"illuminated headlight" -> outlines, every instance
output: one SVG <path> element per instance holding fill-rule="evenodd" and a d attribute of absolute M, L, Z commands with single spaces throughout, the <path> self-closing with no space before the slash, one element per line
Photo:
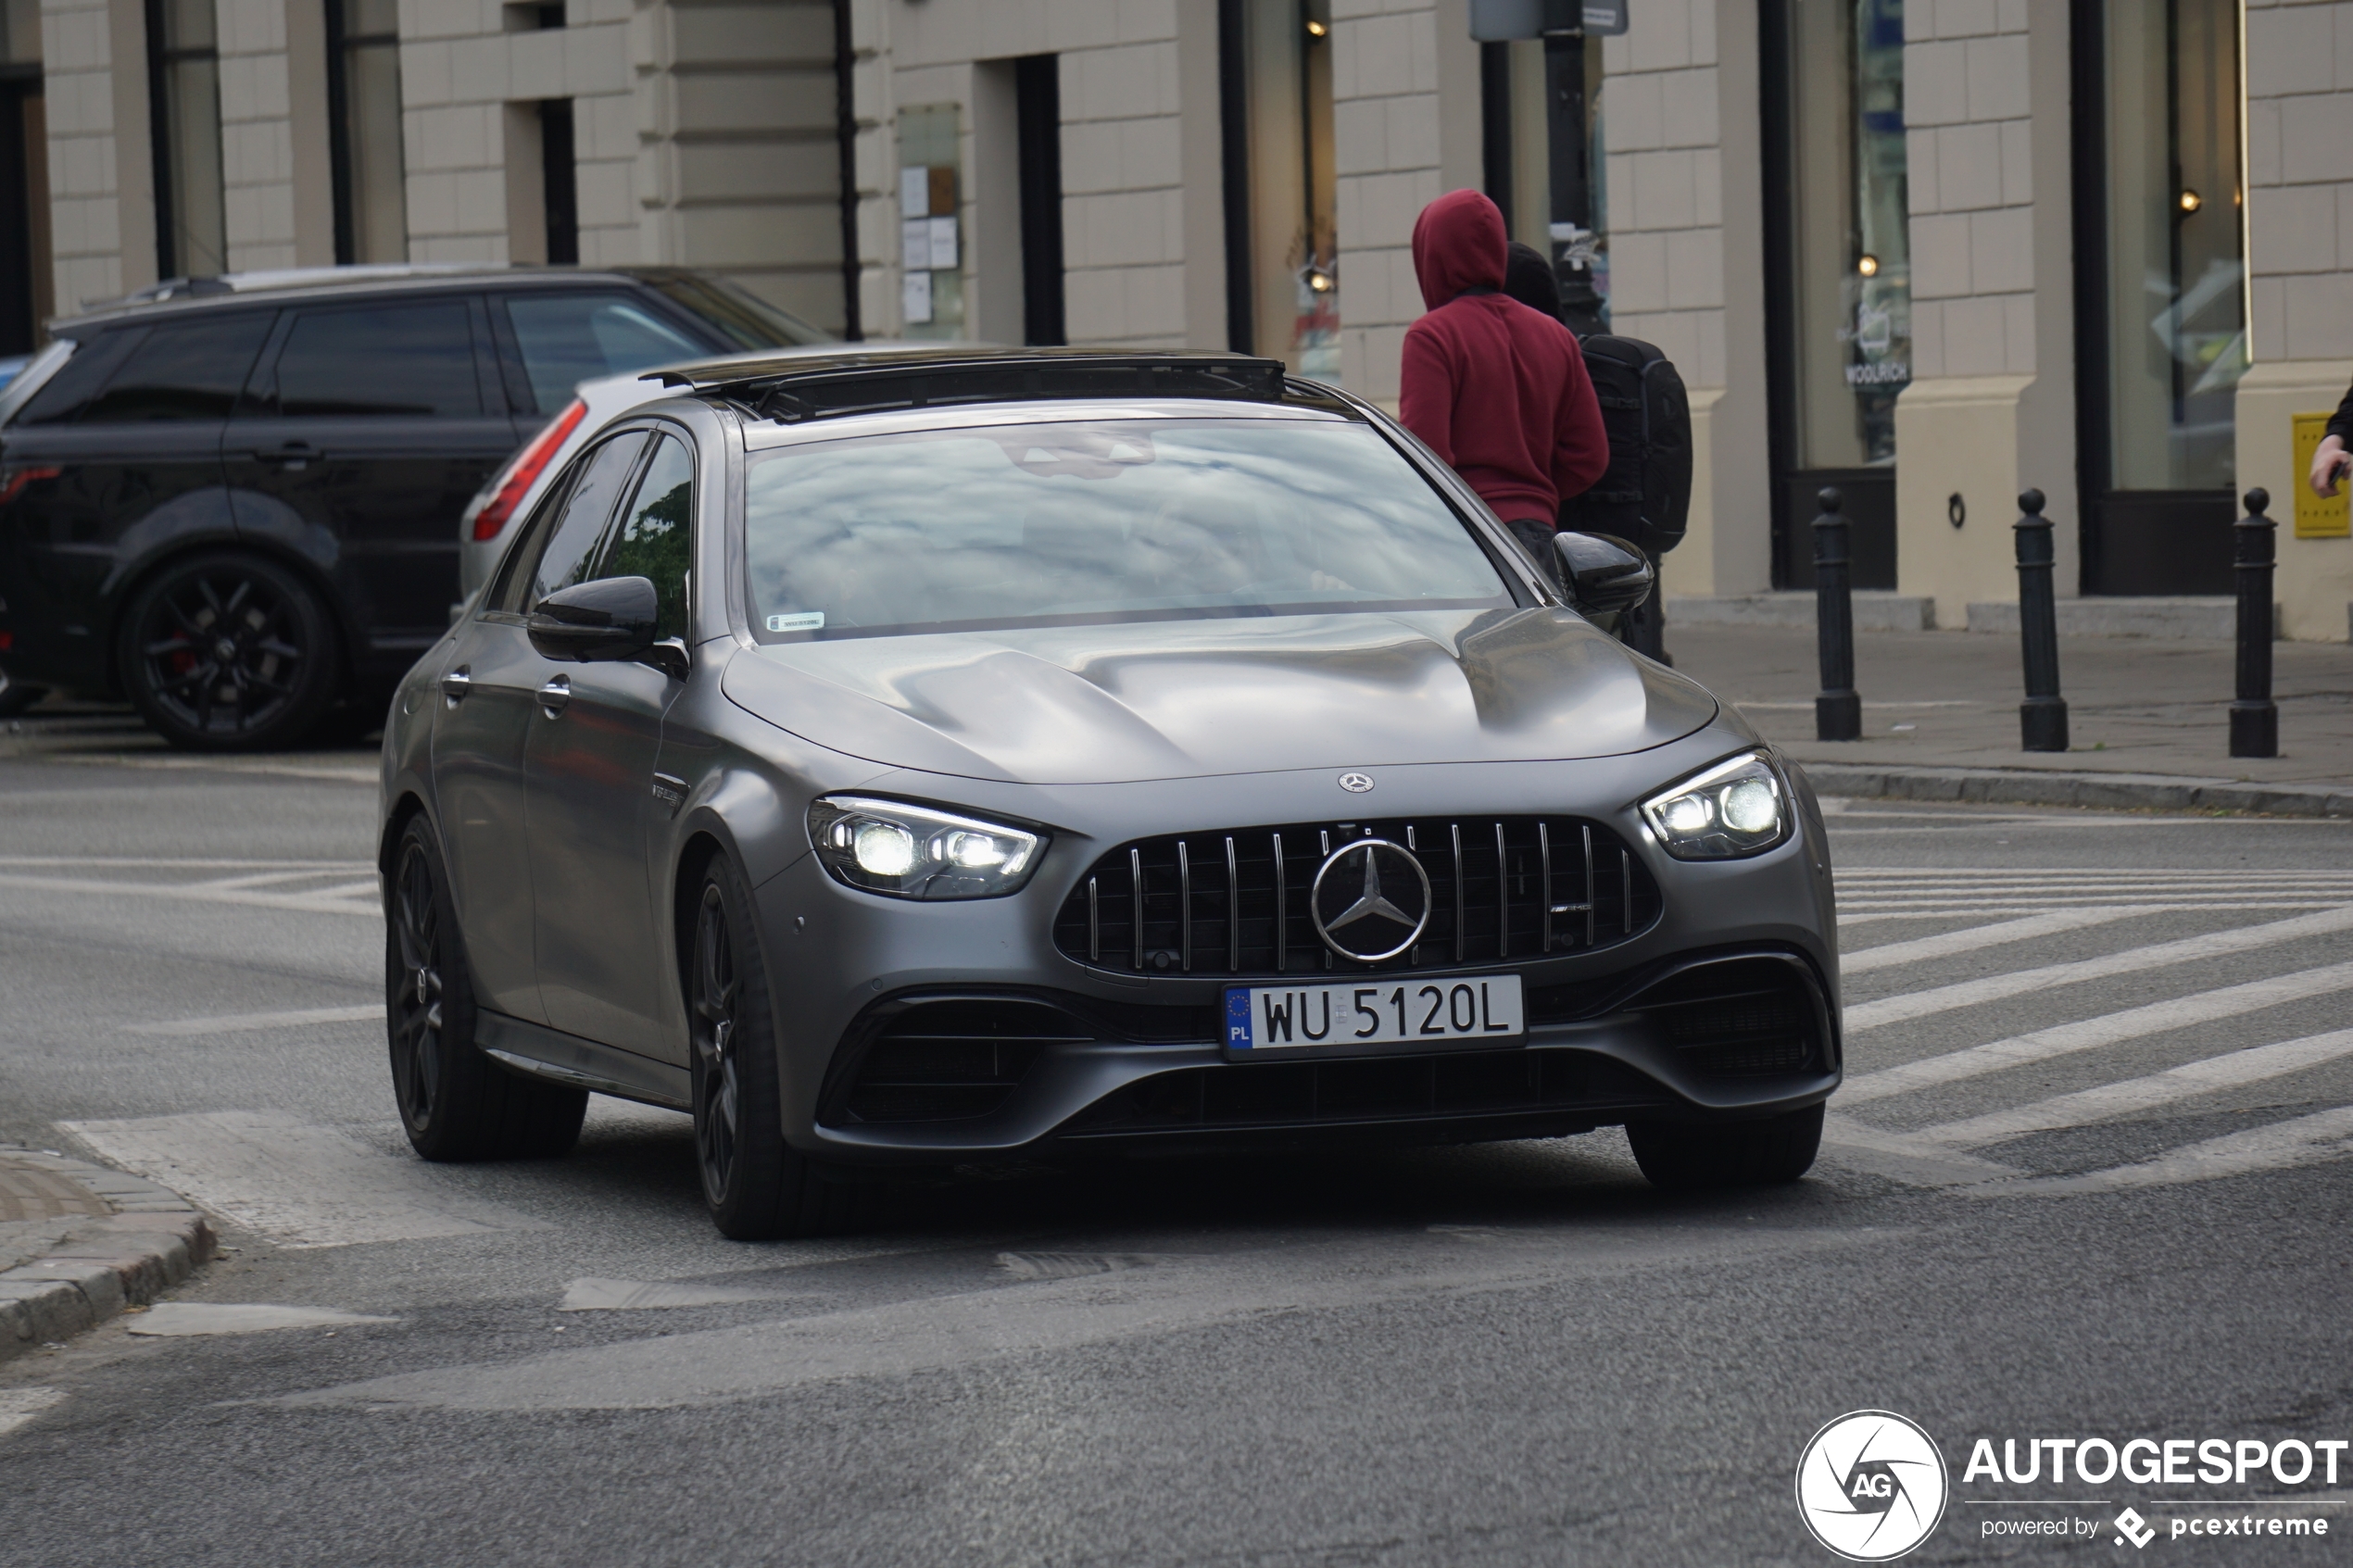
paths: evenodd
<path fill-rule="evenodd" d="M 1755 854 L 1780 845 L 1789 834 L 1791 809 L 1782 781 L 1761 754 L 1751 754 L 1728 760 L 1642 804 L 1642 814 L 1667 851 L 1677 859 L 1691 860 L 1732 859 Z"/>
<path fill-rule="evenodd" d="M 926 900 L 996 897 L 1017 891 L 1034 869 L 1047 841 L 1043 835 L 1010 825 L 976 820 L 903 802 L 851 797 L 827 797 L 812 802 L 809 813 L 810 837 L 819 858 L 835 879 L 865 891 Z"/>

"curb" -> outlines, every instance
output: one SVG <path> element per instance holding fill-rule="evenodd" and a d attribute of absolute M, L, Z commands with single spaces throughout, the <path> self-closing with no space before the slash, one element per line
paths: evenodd
<path fill-rule="evenodd" d="M 77 1228 L 71 1237 L 46 1257 L 0 1273 L 0 1364 L 96 1326 L 133 1305 L 145 1305 L 213 1257 L 218 1239 L 208 1219 L 178 1194 L 138 1176 L 57 1155 L 0 1144 L 0 1155 L 75 1182 L 117 1210 L 106 1218 Z"/>
<path fill-rule="evenodd" d="M 1820 795 L 1946 802 L 2038 805 L 2178 811 L 2230 811 L 2310 818 L 2353 818 L 2353 784 L 2321 785 L 2267 784 L 2239 781 L 2160 775 L 2007 769 L 1941 768 L 1849 764 L 1796 759 Z"/>

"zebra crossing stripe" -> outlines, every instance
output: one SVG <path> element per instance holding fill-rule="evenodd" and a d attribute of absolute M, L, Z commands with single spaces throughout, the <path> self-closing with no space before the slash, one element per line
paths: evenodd
<path fill-rule="evenodd" d="M 2145 911 L 2133 905 L 2101 908 L 2074 909 L 2030 916 L 1931 936 L 1879 945 L 1841 956 L 1841 972 L 1849 975 L 2038 937 L 2123 919 Z"/>
<path fill-rule="evenodd" d="M 1960 1008 L 2076 983 L 2210 959 L 2227 954 L 2271 947 L 2282 943 L 2353 930 L 2353 906 L 2343 906 L 2287 919 L 2132 948 L 2100 957 L 2007 972 L 1888 997 L 1845 1009 L 1844 1022 L 1850 1032 L 1868 1030 Z"/>
<path fill-rule="evenodd" d="M 2074 1176 L 2027 1178 L 1992 1182 L 1964 1190 L 1986 1197 L 2091 1195 L 2208 1180 L 2325 1162 L 2353 1155 L 2353 1106 L 2337 1108 L 2179 1148 L 2145 1161 Z"/>
<path fill-rule="evenodd" d="M 1840 1092 L 1843 1104 L 1869 1101 L 2199 1023 L 2209 1022 L 2273 1006 L 2353 988 L 2353 961 L 2249 982 L 2154 1003 L 1931 1057 L 1850 1078 Z"/>
<path fill-rule="evenodd" d="M 2097 1086 L 2006 1110 L 1916 1130 L 1907 1136 L 1927 1145 L 1964 1148 L 1989 1144 L 2032 1133 L 2079 1126 L 2309 1069 L 2353 1054 L 2353 1030 L 2343 1030 L 2203 1058 L 2157 1073 Z"/>

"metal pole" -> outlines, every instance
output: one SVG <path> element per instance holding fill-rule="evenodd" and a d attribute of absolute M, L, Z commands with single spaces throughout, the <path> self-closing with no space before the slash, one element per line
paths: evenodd
<path fill-rule="evenodd" d="M 1818 630 L 1822 688 L 1816 700 L 1818 740 L 1858 740 L 1861 731 L 1859 696 L 1854 688 L 1854 646 L 1850 580 L 1849 523 L 1842 514 L 1843 497 L 1836 487 L 1824 487 L 1818 495 L 1822 512 L 1813 522 L 1818 597 Z"/>
<path fill-rule="evenodd" d="M 2234 525 L 2237 606 L 2236 699 L 2230 709 L 2230 755 L 2234 758 L 2271 758 L 2278 756 L 2278 714 L 2271 697 L 2272 647 L 2275 627 L 2273 580 L 2276 524 L 2264 515 L 2271 497 L 2259 487 L 2247 491 L 2243 498 L 2248 513 Z"/>
<path fill-rule="evenodd" d="M 2021 746 L 2026 751 L 2064 752 L 2070 748 L 2068 710 L 2060 690 L 2053 576 L 2055 554 L 2052 522 L 2042 515 L 2046 498 L 2039 489 L 2029 488 L 2019 496 L 2022 515 L 2014 526 L 2023 648 L 2025 699 L 2020 708 Z"/>

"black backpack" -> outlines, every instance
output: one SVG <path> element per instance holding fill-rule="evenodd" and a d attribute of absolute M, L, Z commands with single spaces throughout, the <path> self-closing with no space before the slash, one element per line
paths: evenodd
<path fill-rule="evenodd" d="M 1678 371 L 1655 345 L 1630 338 L 1598 334 L 1580 340 L 1586 365 L 1597 396 L 1611 451 L 1607 470 L 1590 490 L 1563 503 L 1558 521 L 1561 529 L 1614 535 L 1634 543 L 1655 559 L 1680 543 L 1685 532 L 1692 481 L 1692 437 L 1687 395 Z"/>

